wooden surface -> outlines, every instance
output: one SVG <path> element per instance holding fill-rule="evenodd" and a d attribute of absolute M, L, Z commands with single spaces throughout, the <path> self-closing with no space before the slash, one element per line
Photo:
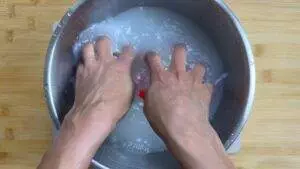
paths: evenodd
<path fill-rule="evenodd" d="M 238 16 L 246 29 L 253 46 L 257 69 L 257 91 L 255 104 L 251 118 L 244 132 L 242 140 L 243 145 L 242 150 L 238 155 L 232 157 L 239 169 L 300 169 L 300 163 L 300 59 L 300 0 L 225 0 Z M 44 59 L 45 53 L 51 33 L 52 22 L 59 20 L 68 6 L 72 4 L 71 0 L 0 0 L 0 169 L 28 169 L 35 168 L 42 155 L 51 144 L 51 124 L 43 96 L 42 83 Z"/>

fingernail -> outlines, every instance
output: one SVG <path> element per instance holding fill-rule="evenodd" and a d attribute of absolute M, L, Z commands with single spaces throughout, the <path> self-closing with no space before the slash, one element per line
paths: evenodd
<path fill-rule="evenodd" d="M 145 59 L 147 62 L 149 58 L 157 56 L 157 53 L 153 51 L 149 51 L 148 52 L 147 51 L 145 55 Z"/>
<path fill-rule="evenodd" d="M 157 53 L 153 51 L 150 51 L 146 52 L 145 56 L 148 57 L 152 57 L 157 56 Z"/>
<path fill-rule="evenodd" d="M 95 41 L 97 43 L 99 41 L 105 40 L 109 40 L 111 39 L 107 36 L 103 35 L 98 37 L 97 37 Z"/>
<path fill-rule="evenodd" d="M 182 43 L 178 43 L 174 45 L 174 50 L 179 49 L 184 49 L 186 52 L 187 48 L 186 44 Z"/>
<path fill-rule="evenodd" d="M 123 52 L 131 52 L 133 49 L 131 45 L 124 45 L 122 49 Z"/>

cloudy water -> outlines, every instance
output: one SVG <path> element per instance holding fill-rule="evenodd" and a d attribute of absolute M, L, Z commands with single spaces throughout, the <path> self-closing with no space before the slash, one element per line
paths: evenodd
<path fill-rule="evenodd" d="M 134 81 L 138 89 L 142 89 L 148 87 L 149 83 L 149 72 L 143 59 L 141 58 L 146 51 L 152 50 L 157 52 L 161 55 L 163 63 L 166 68 L 170 63 L 172 46 L 177 43 L 182 43 L 186 44 L 188 52 L 187 65 L 187 69 L 192 69 L 197 64 L 201 63 L 205 65 L 206 69 L 206 81 L 219 84 L 214 95 L 212 108 L 210 114 L 212 119 L 222 95 L 222 80 L 227 76 L 223 71 L 222 63 L 213 44 L 200 28 L 190 20 L 163 8 L 137 7 L 124 12 L 113 18 L 108 19 L 99 23 L 92 25 L 82 32 L 78 38 L 78 42 L 74 46 L 73 50 L 77 59 L 83 45 L 88 42 L 94 42 L 99 36 L 106 35 L 113 41 L 113 51 L 116 52 L 120 51 L 123 45 L 131 44 L 137 53 L 132 74 Z M 163 151 L 166 147 L 157 135 L 152 130 L 143 113 L 143 102 L 137 95 L 130 110 L 111 135 L 108 140 L 109 144 L 105 145 L 119 149 L 124 149 L 130 153 L 139 153 L 144 154 Z"/>

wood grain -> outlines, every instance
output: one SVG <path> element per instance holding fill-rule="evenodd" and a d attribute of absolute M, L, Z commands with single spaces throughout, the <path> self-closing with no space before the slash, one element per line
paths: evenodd
<path fill-rule="evenodd" d="M 243 145 L 241 153 L 231 157 L 239 169 L 300 169 L 300 77 L 300 0 L 225 0 L 238 16 L 248 33 L 254 51 L 257 69 L 257 92 L 252 115 L 244 131 L 242 141 Z M 54 21 L 59 20 L 67 8 L 72 4 L 72 0 L 0 0 L 0 169 L 30 169 L 35 168 L 44 153 L 51 143 L 51 124 L 43 97 L 42 85 L 44 57 L 51 34 L 51 27 Z"/>

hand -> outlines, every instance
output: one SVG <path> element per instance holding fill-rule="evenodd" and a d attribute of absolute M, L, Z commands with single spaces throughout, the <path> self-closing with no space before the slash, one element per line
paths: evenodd
<path fill-rule="evenodd" d="M 86 44 L 82 51 L 83 55 L 83 64 L 78 65 L 75 94 L 75 102 L 72 109 L 65 119 L 71 121 L 73 125 L 78 129 L 80 133 L 88 133 L 94 137 L 98 136 L 99 129 L 103 128 L 107 128 L 107 134 L 113 129 L 115 125 L 129 109 L 132 100 L 133 90 L 133 83 L 130 75 L 132 59 L 132 48 L 128 46 L 124 47 L 119 58 L 112 57 L 111 42 L 107 37 L 101 37 L 96 43 L 94 48 L 94 44 Z"/>
<path fill-rule="evenodd" d="M 152 126 L 160 136 L 165 137 L 185 137 L 188 134 L 192 134 L 200 129 L 204 129 L 208 128 L 209 124 L 208 118 L 209 108 L 213 88 L 211 84 L 204 84 L 203 79 L 205 72 L 205 68 L 201 65 L 197 65 L 192 72 L 186 72 L 185 64 L 186 52 L 184 45 L 175 45 L 172 60 L 169 70 L 164 70 L 160 62 L 160 57 L 155 53 L 147 53 L 146 56 L 151 72 L 151 85 L 147 93 L 145 103 L 145 112 Z"/>
<path fill-rule="evenodd" d="M 184 45 L 175 45 L 171 65 L 168 71 L 163 69 L 160 58 L 156 53 L 151 52 L 146 55 L 149 66 L 151 70 L 151 84 L 146 96 L 144 109 L 147 117 L 155 131 L 162 137 L 169 149 L 181 164 L 183 168 L 193 169 L 197 169 L 201 168 L 206 169 L 212 168 L 235 169 L 225 152 L 222 143 L 214 130 L 209 123 L 208 117 L 212 93 L 213 88 L 211 84 L 203 84 L 203 78 L 205 73 L 205 69 L 202 65 L 198 65 L 190 72 L 186 72 L 185 64 L 186 52 Z"/>
<path fill-rule="evenodd" d="M 95 45 L 91 44 L 87 44 L 83 49 L 83 63 L 78 66 L 75 93 L 75 102 L 73 107 L 65 118 L 61 128 L 60 133 L 51 150 L 47 152 L 38 168 L 43 169 L 53 168 L 60 169 L 74 168 L 75 169 L 84 169 L 88 167 L 93 157 L 97 150 L 124 114 L 126 113 L 130 106 L 133 93 L 133 83 L 130 75 L 132 59 L 132 49 L 129 47 L 124 47 L 119 58 L 113 58 L 111 50 L 111 41 L 106 37 L 102 37 Z"/>

